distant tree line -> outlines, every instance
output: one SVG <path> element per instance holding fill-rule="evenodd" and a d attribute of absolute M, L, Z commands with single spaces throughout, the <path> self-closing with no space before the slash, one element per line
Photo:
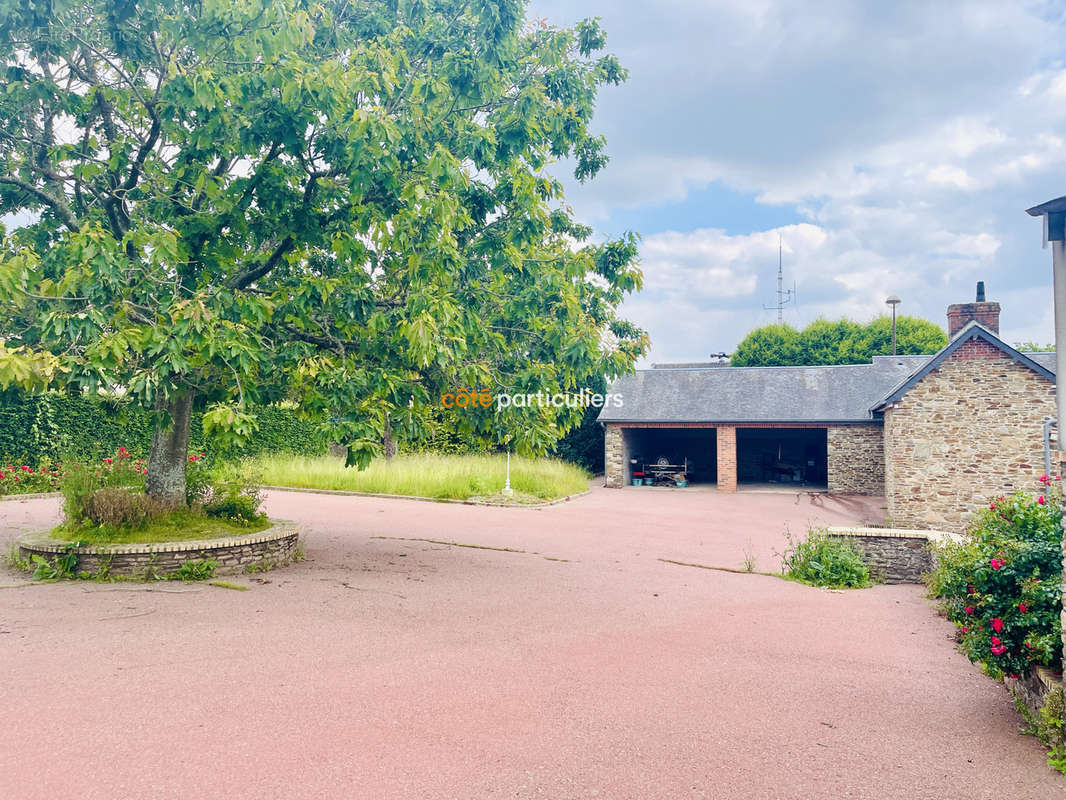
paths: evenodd
<path fill-rule="evenodd" d="M 753 329 L 738 345 L 730 360 L 731 366 L 795 366 L 869 363 L 874 355 L 892 355 L 892 324 L 890 316 L 882 316 L 865 325 L 848 319 L 830 320 L 819 318 L 801 330 L 786 324 L 772 324 Z M 897 354 L 933 354 L 947 344 L 946 334 L 939 326 L 927 320 L 909 316 L 898 316 L 897 321 Z"/>

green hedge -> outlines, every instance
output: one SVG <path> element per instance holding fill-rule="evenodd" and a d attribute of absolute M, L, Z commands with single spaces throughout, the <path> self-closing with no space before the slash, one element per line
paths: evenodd
<path fill-rule="evenodd" d="M 138 406 L 106 400 L 57 394 L 0 398 L 0 460 L 35 465 L 43 461 L 98 459 L 113 455 L 121 445 L 136 455 L 146 456 L 149 450 L 152 427 L 150 413 Z M 290 452 L 305 455 L 320 455 L 326 450 L 316 423 L 299 419 L 293 410 L 272 406 L 257 410 L 259 430 L 248 443 L 236 450 L 223 454 L 230 457 L 253 456 L 262 453 Z M 190 447 L 192 451 L 206 450 L 209 444 L 204 441 L 200 419 L 197 415 L 192 422 Z"/>

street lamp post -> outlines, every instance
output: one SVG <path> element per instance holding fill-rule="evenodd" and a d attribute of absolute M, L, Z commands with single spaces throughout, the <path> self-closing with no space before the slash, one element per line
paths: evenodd
<path fill-rule="evenodd" d="M 892 310 L 892 354 L 893 356 L 897 355 L 897 343 L 896 320 L 896 307 L 901 301 L 898 296 L 892 295 L 885 300 L 886 304 L 890 305 Z"/>
<path fill-rule="evenodd" d="M 1056 413 L 1058 421 L 1066 420 L 1066 196 L 1027 209 L 1027 214 L 1043 219 L 1044 234 L 1043 239 L 1045 248 L 1049 242 L 1052 247 L 1055 344 L 1056 356 Z M 1059 452 L 1055 460 L 1056 471 L 1061 469 L 1063 442 L 1059 435 L 1056 448 Z M 1066 652 L 1066 625 L 1063 629 L 1064 652 Z M 1063 573 L 1063 584 L 1066 588 L 1066 572 Z M 1061 433 L 1063 425 L 1059 424 L 1057 430 Z M 1062 617 L 1066 621 L 1066 611 Z"/>

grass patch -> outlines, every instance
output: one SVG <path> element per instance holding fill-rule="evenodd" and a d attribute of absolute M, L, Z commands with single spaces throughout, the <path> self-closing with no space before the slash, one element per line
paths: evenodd
<path fill-rule="evenodd" d="M 220 588 L 238 591 L 247 591 L 250 587 L 244 585 L 222 580 L 214 580 L 209 582 L 209 585 Z"/>
<path fill-rule="evenodd" d="M 96 526 L 66 522 L 50 531 L 51 537 L 64 541 L 80 541 L 90 545 L 127 544 L 140 544 L 183 541 L 248 535 L 267 529 L 272 523 L 267 519 L 245 524 L 233 522 L 223 518 L 210 517 L 190 511 L 177 511 L 152 520 L 141 527 L 130 528 L 111 525 Z"/>
<path fill-rule="evenodd" d="M 327 457 L 314 458 L 288 455 L 263 456 L 249 461 L 247 465 L 261 476 L 264 484 L 297 488 L 352 491 L 458 500 L 495 499 L 506 482 L 506 457 L 502 455 L 419 455 L 396 456 L 391 462 L 376 460 L 364 471 L 344 467 L 342 459 Z M 533 503 L 557 499 L 587 490 L 589 475 L 581 468 L 559 460 L 511 457 L 511 485 L 518 503 Z"/>

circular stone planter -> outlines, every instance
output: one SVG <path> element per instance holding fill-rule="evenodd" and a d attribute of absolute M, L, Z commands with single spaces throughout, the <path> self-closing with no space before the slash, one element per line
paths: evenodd
<path fill-rule="evenodd" d="M 118 576 L 163 576 L 177 571 L 184 562 L 210 560 L 218 563 L 214 574 L 233 574 L 245 571 L 250 567 L 271 568 L 292 561 L 298 546 L 299 528 L 295 522 L 271 519 L 272 525 L 268 529 L 246 535 L 171 542 L 105 545 L 90 545 L 73 549 L 79 558 L 74 572 L 100 573 L 106 568 L 108 574 Z M 53 538 L 47 531 L 22 536 L 17 543 L 18 557 L 26 561 L 36 554 L 49 560 L 65 553 L 70 543 Z"/>

